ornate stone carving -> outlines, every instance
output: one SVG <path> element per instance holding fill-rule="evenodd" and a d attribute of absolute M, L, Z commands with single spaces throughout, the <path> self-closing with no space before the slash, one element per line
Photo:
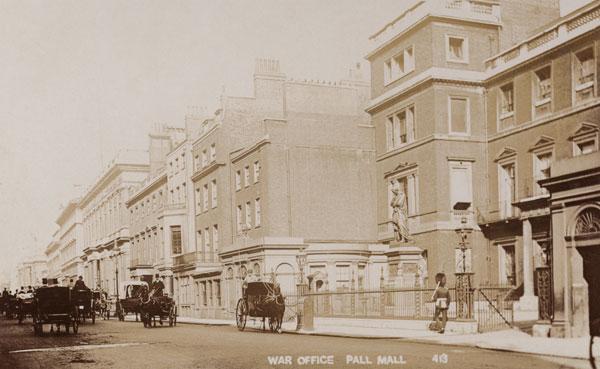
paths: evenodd
<path fill-rule="evenodd" d="M 575 234 L 578 235 L 592 233 L 600 232 L 600 209 L 596 208 L 588 208 L 581 212 L 578 216 L 575 223 Z"/>

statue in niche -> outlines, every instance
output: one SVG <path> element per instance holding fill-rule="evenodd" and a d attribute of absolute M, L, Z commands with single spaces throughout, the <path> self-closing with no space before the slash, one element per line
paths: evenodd
<path fill-rule="evenodd" d="M 392 224 L 393 222 L 395 240 L 399 242 L 408 242 L 410 238 L 408 232 L 408 216 L 407 201 L 406 196 L 404 192 L 401 188 L 396 187 L 392 189 L 393 197 L 390 204 L 393 210 L 392 215 Z"/>

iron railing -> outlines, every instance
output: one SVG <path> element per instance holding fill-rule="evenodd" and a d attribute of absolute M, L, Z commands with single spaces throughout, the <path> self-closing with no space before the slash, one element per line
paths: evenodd
<path fill-rule="evenodd" d="M 431 319 L 435 311 L 435 306 L 432 299 L 435 289 L 395 289 L 372 291 L 351 291 L 316 293 L 309 294 L 312 298 L 315 317 L 339 317 L 385 319 Z M 451 301 L 448 312 L 448 319 L 456 319 L 456 305 L 455 290 L 450 288 Z"/>
<path fill-rule="evenodd" d="M 435 310 L 435 304 L 432 298 L 435 288 L 415 288 L 413 289 L 389 289 L 370 291 L 346 291 L 310 293 L 306 295 L 311 297 L 314 317 L 332 318 L 430 320 L 434 317 Z M 457 296 L 455 288 L 450 288 L 450 302 L 447 315 L 449 320 L 460 320 L 458 314 L 458 303 L 466 304 L 469 320 L 477 320 L 479 332 L 484 332 L 511 328 L 513 323 L 513 304 L 518 298 L 514 292 L 514 288 L 510 286 L 488 286 L 470 289 L 465 299 L 461 302 L 457 301 Z"/>

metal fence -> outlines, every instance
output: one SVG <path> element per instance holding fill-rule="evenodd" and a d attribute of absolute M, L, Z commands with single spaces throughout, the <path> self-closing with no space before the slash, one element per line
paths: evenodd
<path fill-rule="evenodd" d="M 513 308 L 514 302 L 519 299 L 514 293 L 514 289 L 510 287 L 480 287 L 474 290 L 474 306 L 475 318 L 478 323 L 478 332 L 484 332 L 505 329 L 512 327 L 513 323 Z"/>
<path fill-rule="evenodd" d="M 435 289 L 401 289 L 368 291 L 329 292 L 308 294 L 312 296 L 314 313 L 316 317 L 337 317 L 360 318 L 389 319 L 431 319 L 435 311 L 434 303 L 432 299 Z M 451 301 L 448 312 L 449 319 L 456 319 L 456 307 L 455 290 L 450 288 Z"/>
<path fill-rule="evenodd" d="M 311 296 L 314 317 L 325 317 L 367 319 L 390 319 L 429 320 L 433 319 L 435 311 L 435 304 L 432 298 L 435 288 L 423 288 L 421 289 L 397 289 L 370 291 L 351 291 L 310 293 L 305 296 Z M 510 328 L 513 322 L 513 304 L 516 298 L 513 293 L 513 287 L 482 287 L 471 289 L 464 301 L 457 301 L 457 296 L 455 288 L 449 288 L 451 300 L 447 314 L 449 320 L 457 320 L 458 304 L 462 303 L 465 310 L 469 312 L 468 316 L 477 321 L 479 332 Z M 296 297 L 288 301 L 298 301 Z M 286 297 L 286 310 L 288 305 Z"/>

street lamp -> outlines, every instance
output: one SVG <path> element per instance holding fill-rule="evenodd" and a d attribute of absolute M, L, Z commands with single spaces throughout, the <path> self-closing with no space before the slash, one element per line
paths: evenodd
<path fill-rule="evenodd" d="M 304 281 L 304 269 L 307 262 L 307 255 L 302 247 L 296 256 L 296 261 L 298 265 L 299 269 L 299 281 L 297 285 L 297 289 L 299 306 L 297 313 L 297 325 L 296 330 L 302 330 L 304 325 L 303 319 L 304 309 L 304 297 L 307 292 L 307 286 Z"/>
<path fill-rule="evenodd" d="M 471 296 L 471 275 L 473 274 L 471 270 L 471 250 L 469 247 L 468 237 L 472 230 L 471 228 L 466 226 L 467 222 L 467 217 L 461 217 L 461 226 L 456 231 L 459 237 L 458 246 L 455 253 L 456 263 L 455 273 L 456 279 L 456 290 L 457 318 L 462 319 L 472 319 Z"/>

